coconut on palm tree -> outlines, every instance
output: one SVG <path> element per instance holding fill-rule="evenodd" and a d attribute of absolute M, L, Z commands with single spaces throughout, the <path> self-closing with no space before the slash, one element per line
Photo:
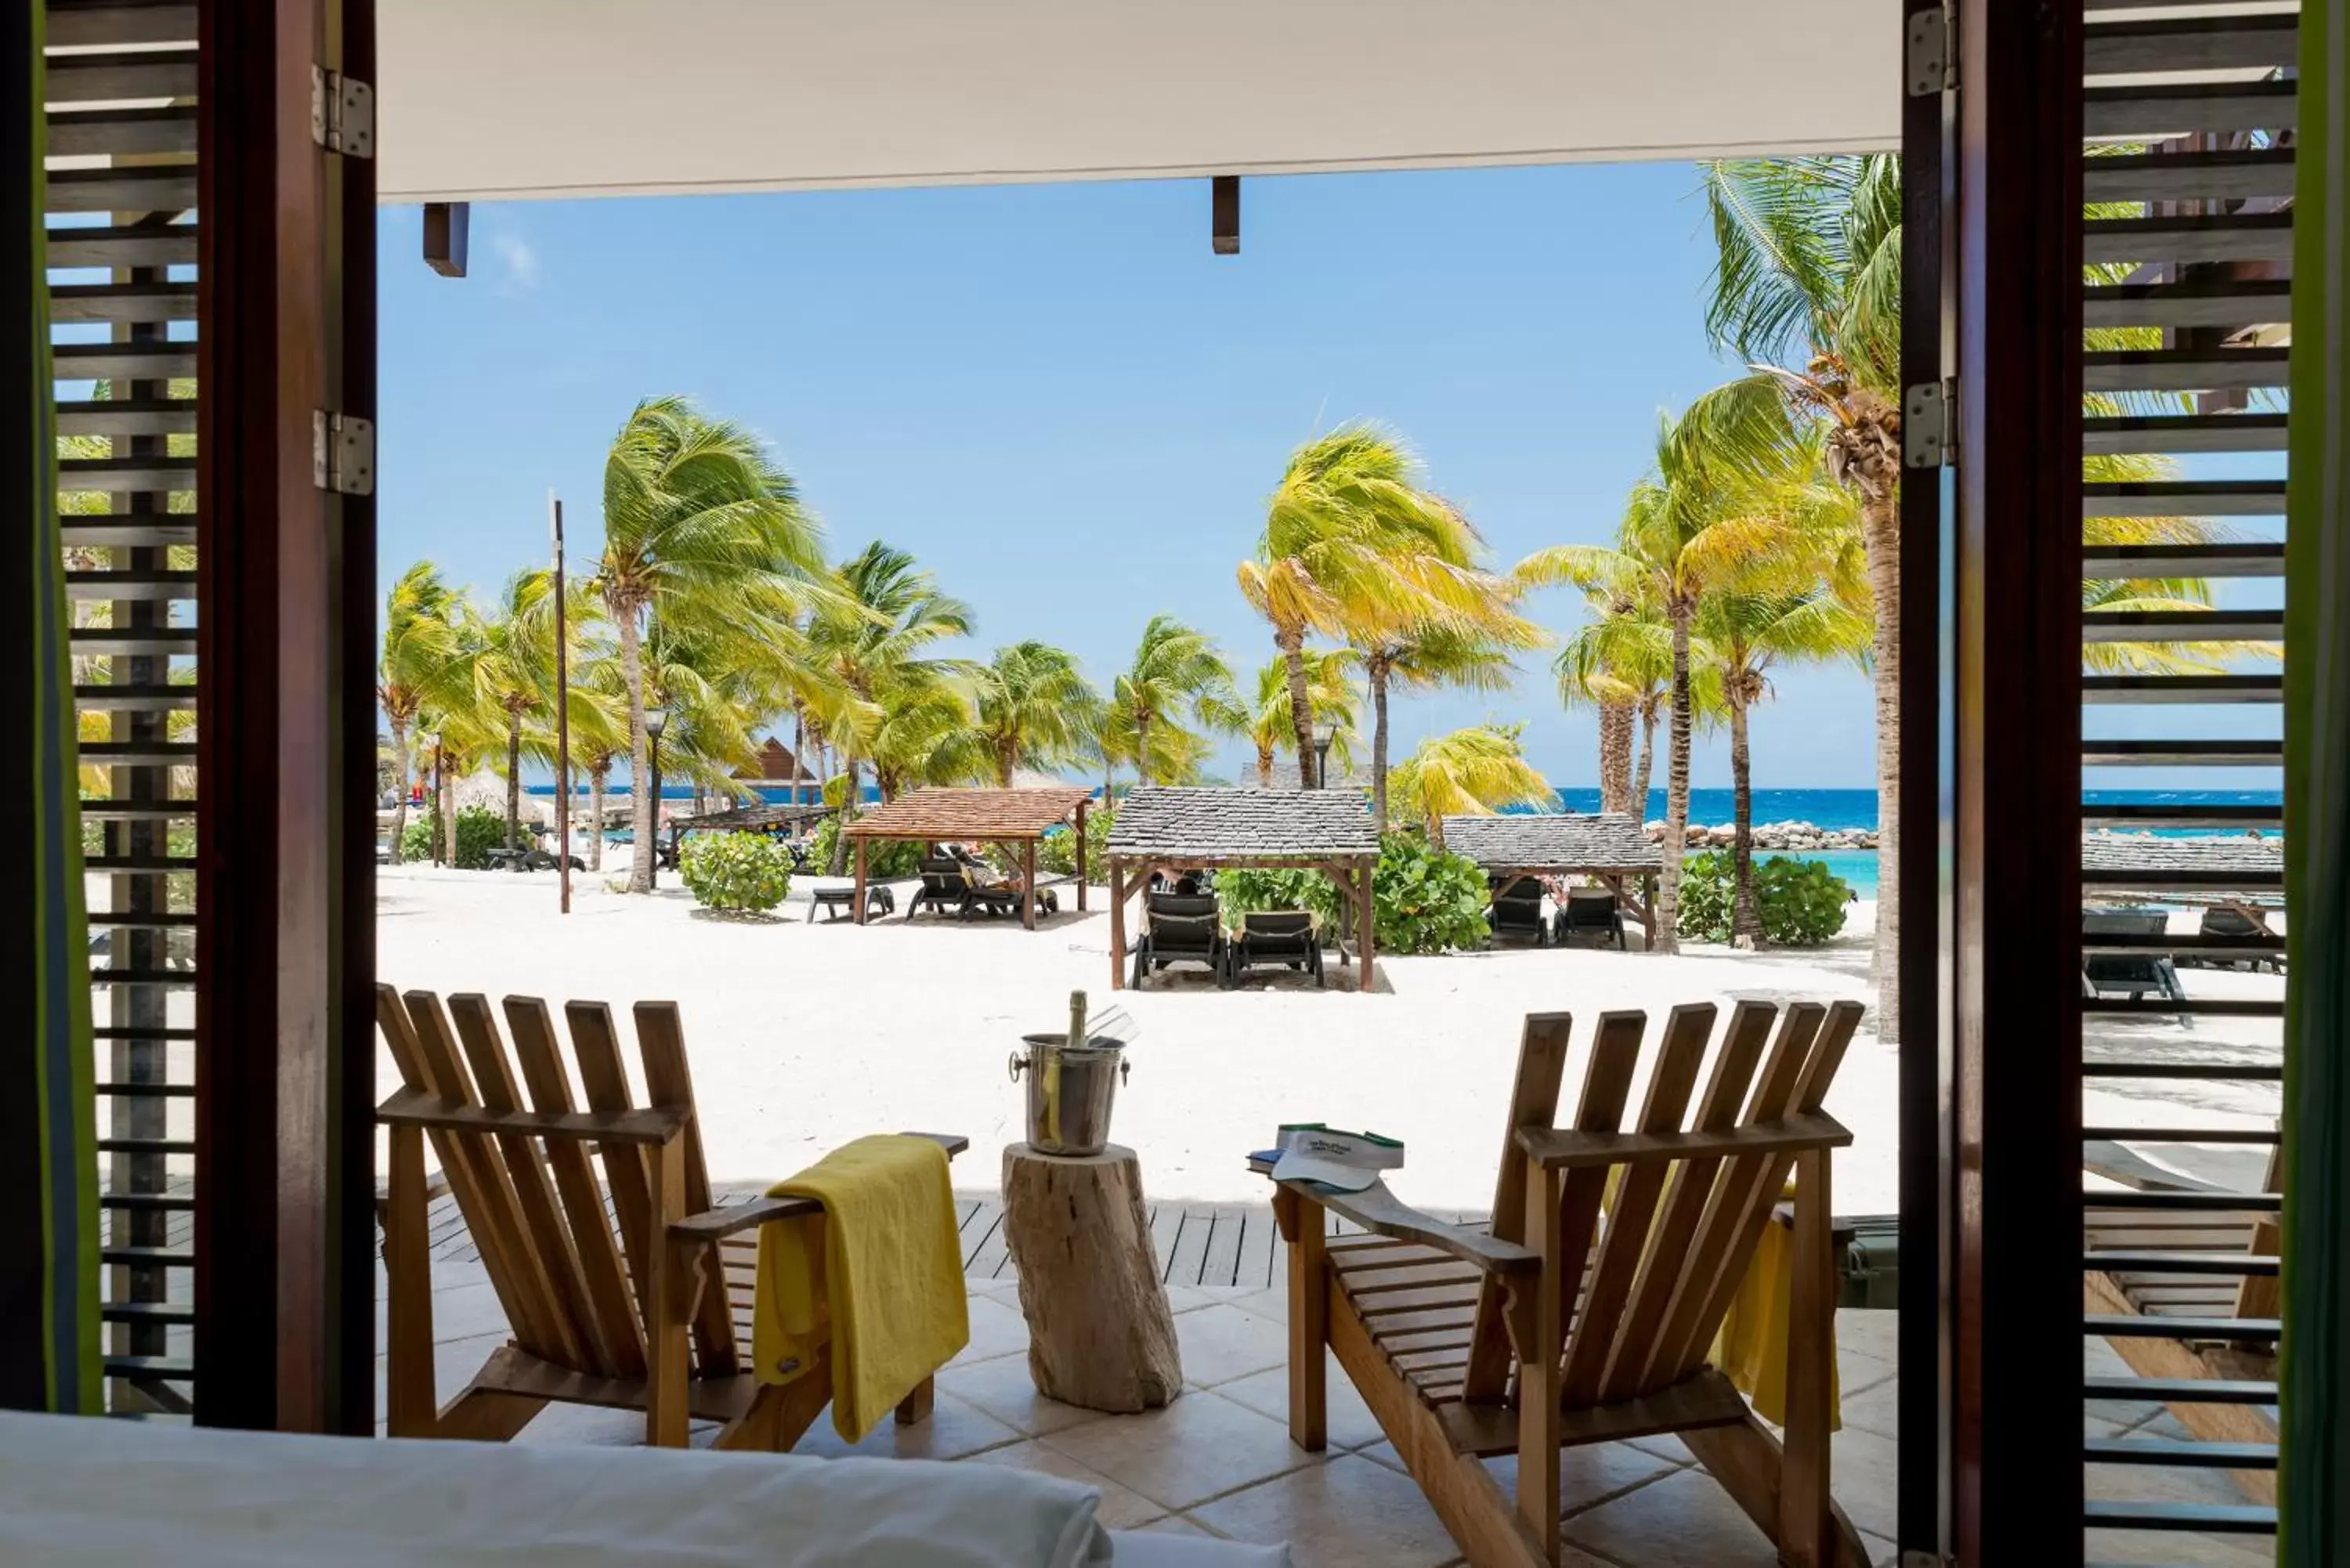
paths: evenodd
<path fill-rule="evenodd" d="M 1201 733 L 1236 733 L 1247 718 L 1234 692 L 1231 668 L 1213 639 L 1169 615 L 1156 615 L 1148 622 L 1128 667 L 1114 678 L 1107 701 L 1107 726 L 1118 731 L 1117 754 L 1135 767 L 1139 780 L 1145 784 L 1172 782 L 1195 771 L 1201 748 L 1192 743 Z"/>
<path fill-rule="evenodd" d="M 1349 678 L 1360 662 L 1360 654 L 1352 648 L 1309 651 L 1306 656 L 1309 691 L 1318 732 L 1330 739 L 1330 754 L 1343 773 L 1352 770 L 1356 734 L 1356 693 Z M 1258 785 L 1272 788 L 1274 763 L 1280 753 L 1295 751 L 1297 742 L 1290 701 L 1287 659 L 1278 656 L 1258 669 L 1244 732 L 1253 747 Z"/>
<path fill-rule="evenodd" d="M 1241 563 L 1237 575 L 1243 593 L 1272 627 L 1274 644 L 1286 661 L 1302 782 L 1314 787 L 1314 716 L 1305 665 L 1305 640 L 1314 634 L 1343 639 L 1437 623 L 1469 630 L 1492 607 L 1495 579 L 1466 564 L 1474 553 L 1475 536 L 1457 509 L 1419 487 L 1420 465 L 1397 438 L 1367 425 L 1351 425 L 1309 441 L 1294 452 L 1271 500 L 1254 558 Z"/>
<path fill-rule="evenodd" d="M 664 397 L 637 405 L 607 454 L 603 501 L 605 542 L 594 579 L 617 634 L 629 716 L 635 843 L 643 847 L 653 842 L 657 806 L 644 783 L 650 776 L 642 640 L 648 618 L 684 634 L 706 633 L 727 643 L 748 664 L 788 640 L 794 616 L 810 604 L 809 580 L 823 570 L 820 525 L 800 503 L 795 484 L 755 436 L 740 426 L 705 417 L 684 399 Z M 631 867 L 629 890 L 650 891 L 653 857 L 640 851 Z"/>
<path fill-rule="evenodd" d="M 1427 739 L 1397 768 L 1391 782 L 1399 813 L 1406 820 L 1425 826 L 1431 844 L 1441 851 L 1445 846 L 1442 821 L 1446 815 L 1489 815 L 1506 805 L 1522 805 L 1549 809 L 1556 805 L 1553 786 L 1523 757 L 1518 726 L 1487 724 Z"/>

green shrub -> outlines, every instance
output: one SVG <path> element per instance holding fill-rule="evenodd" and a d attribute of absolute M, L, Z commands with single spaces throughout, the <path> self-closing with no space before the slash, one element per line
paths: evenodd
<path fill-rule="evenodd" d="M 885 841 L 870 844 L 868 852 L 868 876 L 870 880 L 894 880 L 914 877 L 921 856 L 922 846 L 912 842 Z M 811 871 L 821 876 L 828 866 L 841 830 L 840 818 L 837 815 L 823 818 L 812 834 L 808 851 Z M 853 841 L 844 863 L 844 873 L 853 875 L 855 846 Z"/>
<path fill-rule="evenodd" d="M 1806 946 L 1827 942 L 1842 930 L 1851 894 L 1850 886 L 1821 861 L 1773 856 L 1755 858 L 1752 872 L 1763 940 L 1773 946 Z M 1686 859 L 1679 888 L 1678 931 L 1686 940 L 1721 943 L 1731 941 L 1735 880 L 1734 857 L 1730 851 L 1710 851 Z"/>
<path fill-rule="evenodd" d="M 761 834 L 727 832 L 692 834 L 686 841 L 680 855 L 680 876 L 701 905 L 712 909 L 762 912 L 777 908 L 788 895 L 793 862 L 784 845 Z"/>
<path fill-rule="evenodd" d="M 488 869 L 490 850 L 504 846 L 505 823 L 503 815 L 486 806 L 473 805 L 460 809 L 456 815 L 454 867 L 461 869 Z"/>
<path fill-rule="evenodd" d="M 1088 884 L 1106 885 L 1107 881 L 1107 845 L 1115 818 L 1114 809 L 1088 808 L 1087 818 L 1087 865 L 1083 870 Z M 1076 871 L 1076 832 L 1066 828 L 1045 835 L 1038 848 L 1039 871 L 1055 875 L 1070 875 Z"/>
<path fill-rule="evenodd" d="M 412 815 L 403 829 L 396 857 L 402 862 L 431 860 L 437 846 L 437 820 Z"/>
<path fill-rule="evenodd" d="M 1491 933 L 1483 913 L 1489 901 L 1487 880 L 1482 871 L 1469 858 L 1440 850 L 1415 834 L 1389 833 L 1383 838 L 1373 887 L 1377 942 L 1379 950 L 1399 954 L 1432 953 L 1479 947 Z"/>
<path fill-rule="evenodd" d="M 1295 868 L 1248 868 L 1219 871 L 1214 877 L 1215 888 L 1227 919 L 1236 923 L 1241 915 L 1255 911 L 1307 909 L 1317 915 L 1327 928 L 1337 919 L 1337 890 L 1330 878 L 1321 872 Z"/>

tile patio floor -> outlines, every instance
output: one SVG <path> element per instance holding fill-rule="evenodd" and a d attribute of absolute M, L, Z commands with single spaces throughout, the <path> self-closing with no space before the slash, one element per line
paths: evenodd
<path fill-rule="evenodd" d="M 852 1449 L 822 1416 L 795 1451 L 942 1459 L 1038 1469 L 1097 1487 L 1105 1525 L 1287 1542 L 1297 1568 L 1440 1568 L 1461 1562 L 1456 1549 L 1335 1363 L 1329 1370 L 1329 1449 L 1320 1456 L 1295 1449 L 1286 1436 L 1285 1292 L 1280 1288 L 1170 1286 L 1188 1386 L 1169 1408 L 1139 1416 L 1104 1416 L 1037 1396 L 1026 1370 L 1027 1331 L 1012 1279 L 971 1282 L 972 1344 L 938 1376 L 934 1417 L 910 1428 L 886 1423 Z M 1674 1438 L 1596 1445 L 1562 1456 L 1567 1568 L 1773 1568 L 1772 1547 Z M 1834 1440 L 1834 1489 L 1880 1568 L 1894 1562 L 1895 1416 L 1894 1314 L 1846 1310 L 1837 1322 L 1844 1427 Z M 436 1388 L 445 1401 L 508 1334 L 504 1316 L 478 1261 L 435 1260 Z M 2092 1543 L 2095 1558 L 2224 1568 L 2250 1568 L 2272 1561 L 2266 1538 L 2106 1534 Z M 2091 1495 L 2227 1502 L 2242 1501 L 2223 1474 L 2106 1466 L 2090 1470 Z M 618 1412 L 551 1405 L 518 1441 L 629 1445 L 641 1439 L 641 1417 Z M 2184 1437 L 2159 1406 L 2095 1403 L 2086 1416 L 2088 1436 Z M 2093 1343 L 2088 1371 L 2126 1371 L 2101 1342 Z M 1506 1489 L 1513 1481 L 1513 1459 L 1489 1460 Z"/>

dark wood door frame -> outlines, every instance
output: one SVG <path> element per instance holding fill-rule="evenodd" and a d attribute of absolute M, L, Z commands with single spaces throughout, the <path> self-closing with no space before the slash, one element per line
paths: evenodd
<path fill-rule="evenodd" d="M 200 774 L 211 785 L 198 840 L 198 1123 L 195 1301 L 200 1421 L 213 1425 L 366 1434 L 372 1430 L 372 1032 L 374 511 L 371 498 L 330 493 L 313 478 L 314 413 L 374 416 L 374 192 L 371 162 L 324 150 L 312 136 L 313 67 L 372 78 L 373 0 L 201 0 L 199 472 Z"/>
<path fill-rule="evenodd" d="M 2080 1562 L 2083 1470 L 2077 1400 L 2084 1364 L 2075 1305 L 2081 1251 L 2080 902 L 2082 454 L 2082 269 L 2083 14 L 2080 5 L 1960 6 L 1954 272 L 1959 437 L 1951 540 L 1950 727 L 1953 875 L 1950 956 L 1955 1168 L 1950 1542 L 1961 1565 Z"/>

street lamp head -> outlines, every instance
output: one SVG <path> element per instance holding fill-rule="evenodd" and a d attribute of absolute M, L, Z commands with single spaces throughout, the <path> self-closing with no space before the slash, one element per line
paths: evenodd
<path fill-rule="evenodd" d="M 657 740 L 663 734 L 669 716 L 667 710 L 661 707 L 652 707 L 646 711 L 644 722 L 648 736 Z"/>

